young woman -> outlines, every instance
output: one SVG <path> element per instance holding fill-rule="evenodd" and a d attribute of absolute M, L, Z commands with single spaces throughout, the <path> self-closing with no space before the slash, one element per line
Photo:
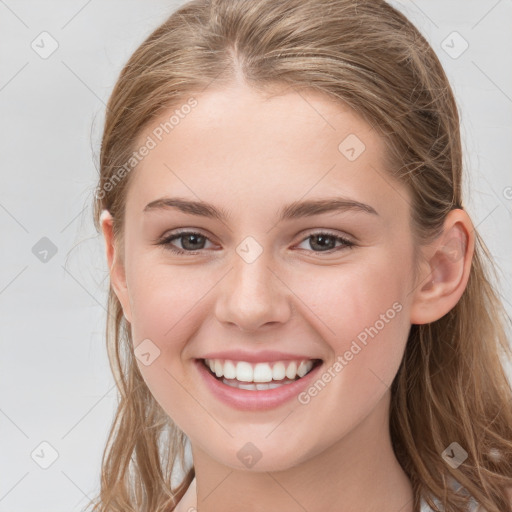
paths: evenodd
<path fill-rule="evenodd" d="M 104 236 L 111 282 L 107 343 L 121 398 L 104 455 L 100 493 L 94 504 L 94 511 L 178 512 L 247 511 L 370 512 L 467 511 L 512 512 L 512 391 L 503 366 L 511 351 L 506 336 L 506 318 L 492 279 L 493 261 L 464 207 L 461 145 L 457 107 L 448 80 L 432 48 L 405 16 L 383 1 L 329 0 L 194 0 L 182 6 L 144 41 L 123 69 L 109 101 L 101 150 L 101 173 L 95 200 L 95 224 Z M 189 445 L 194 466 L 188 467 L 183 455 Z"/>

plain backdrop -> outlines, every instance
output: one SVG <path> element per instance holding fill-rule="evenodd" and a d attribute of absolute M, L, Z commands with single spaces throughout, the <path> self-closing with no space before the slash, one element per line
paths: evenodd
<path fill-rule="evenodd" d="M 0 0 L 0 129 L 1 151 L 0 224 L 1 237 L 0 270 L 0 512 L 79 512 L 98 489 L 101 457 L 116 402 L 116 393 L 104 346 L 105 305 L 108 280 L 103 241 L 92 224 L 92 201 L 105 105 L 122 66 L 140 43 L 182 2 L 129 0 L 70 0 L 64 1 Z M 401 9 L 429 40 L 440 59 L 453 86 L 461 114 L 466 172 L 466 202 L 470 215 L 498 263 L 501 291 L 508 313 L 512 312 L 512 174 L 511 170 L 512 70 L 511 0 L 405 0 L 391 3 Z"/>

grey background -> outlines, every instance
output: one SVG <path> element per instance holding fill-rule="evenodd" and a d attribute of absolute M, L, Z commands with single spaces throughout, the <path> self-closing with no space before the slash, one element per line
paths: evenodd
<path fill-rule="evenodd" d="M 104 346 L 105 305 L 108 280 L 103 241 L 93 228 L 91 207 L 105 104 L 121 68 L 142 40 L 182 2 L 121 0 L 58 1 L 0 0 L 0 130 L 1 150 L 0 229 L 2 236 L 0 265 L 0 512 L 76 512 L 98 491 L 101 457 L 116 402 L 116 393 Z M 509 315 L 512 310 L 512 174 L 511 170 L 512 66 L 511 0 L 404 1 L 391 3 L 404 11 L 433 45 L 452 83 L 461 113 L 465 152 L 467 202 L 469 213 L 501 269 L 500 287 Z M 41 238 L 47 237 L 58 252 L 43 262 L 33 253 L 49 244 Z M 51 38 L 39 35 L 46 30 L 59 45 L 53 54 L 43 59 L 31 45 L 41 52 L 51 48 Z M 456 31 L 470 44 L 467 50 L 455 59 L 444 50 L 459 52 L 464 41 L 452 32 Z M 52 449 L 59 456 L 46 470 L 40 466 L 51 462 Z"/>

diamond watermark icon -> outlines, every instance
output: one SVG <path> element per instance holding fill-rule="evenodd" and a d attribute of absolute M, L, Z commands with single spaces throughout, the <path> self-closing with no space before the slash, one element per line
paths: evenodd
<path fill-rule="evenodd" d="M 259 257 L 263 251 L 262 247 L 252 236 L 248 236 L 237 246 L 236 251 L 240 256 L 247 263 L 251 263 L 255 261 Z"/>
<path fill-rule="evenodd" d="M 442 458 L 454 469 L 458 468 L 468 457 L 468 453 L 456 442 L 452 442 L 441 454 Z"/>
<path fill-rule="evenodd" d="M 145 339 L 135 348 L 134 352 L 135 356 L 141 361 L 143 365 L 148 366 L 152 364 L 160 355 L 160 350 L 156 344 L 149 339 Z"/>
<path fill-rule="evenodd" d="M 441 48 L 453 59 L 457 59 L 469 48 L 469 44 L 459 32 L 453 30 L 441 43 Z"/>
<path fill-rule="evenodd" d="M 247 442 L 237 453 L 238 458 L 246 467 L 251 468 L 261 459 L 262 455 L 261 451 L 251 442 Z"/>
<path fill-rule="evenodd" d="M 42 441 L 31 453 L 31 457 L 42 469 L 46 469 L 50 467 L 57 459 L 59 455 L 57 451 L 51 444 L 46 441 Z"/>
<path fill-rule="evenodd" d="M 465 253 L 465 245 L 464 241 L 458 238 L 451 238 L 442 248 L 443 252 L 445 253 L 449 261 L 453 262 L 453 263 L 458 261 L 464 257 Z"/>
<path fill-rule="evenodd" d="M 46 263 L 57 253 L 57 247 L 50 239 L 46 237 L 42 237 L 32 248 L 32 252 L 41 262 Z"/>
<path fill-rule="evenodd" d="M 52 35 L 45 31 L 42 31 L 31 43 L 31 48 L 43 59 L 47 59 L 58 49 L 59 45 L 56 39 Z"/>
<path fill-rule="evenodd" d="M 339 144 L 338 149 L 349 161 L 354 161 L 365 151 L 366 147 L 359 137 L 354 134 L 350 134 Z"/>

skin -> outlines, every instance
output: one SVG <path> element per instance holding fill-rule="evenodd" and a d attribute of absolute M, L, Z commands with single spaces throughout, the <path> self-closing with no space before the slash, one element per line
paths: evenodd
<path fill-rule="evenodd" d="M 159 348 L 160 354 L 148 367 L 136 361 L 153 396 L 191 441 L 197 484 L 176 509 L 181 512 L 197 506 L 201 512 L 244 510 L 412 512 L 412 486 L 395 457 L 389 433 L 390 386 L 400 365 L 411 325 L 436 321 L 456 305 L 467 283 L 474 246 L 473 225 L 464 210 L 453 210 L 446 218 L 443 234 L 430 245 L 422 247 L 420 270 L 415 276 L 408 193 L 404 186 L 392 180 L 382 169 L 385 141 L 349 108 L 313 91 L 307 93 L 286 89 L 269 98 L 240 83 L 195 95 L 199 103 L 137 166 L 127 195 L 123 260 L 115 247 L 109 214 L 102 219 L 111 282 L 131 326 L 135 348 L 147 338 Z M 210 351 L 228 349 L 265 349 L 304 353 L 321 359 L 330 368 L 365 328 L 373 325 L 396 301 L 403 307 L 307 405 L 294 400 L 269 411 L 239 411 L 218 401 L 202 382 L 192 361 Z M 328 213 L 277 223 L 277 211 L 292 201 L 343 196 L 371 205 L 379 215 L 356 212 Z M 173 210 L 142 212 L 146 204 L 165 195 L 210 202 L 232 214 L 226 223 Z M 154 241 L 179 228 L 198 230 L 208 238 L 194 255 L 176 255 Z M 351 239 L 356 246 L 325 254 L 309 235 L 322 230 Z M 367 148 L 356 160 L 350 162 L 337 148 L 348 134 L 356 134 Z M 252 236 L 261 246 L 263 253 L 249 265 L 235 250 L 247 236 Z M 243 465 L 236 455 L 249 440 L 263 455 L 251 469 Z M 139 136 L 141 143 L 170 113 L 166 113 Z M 191 238 L 173 240 L 174 246 L 186 251 Z"/>

